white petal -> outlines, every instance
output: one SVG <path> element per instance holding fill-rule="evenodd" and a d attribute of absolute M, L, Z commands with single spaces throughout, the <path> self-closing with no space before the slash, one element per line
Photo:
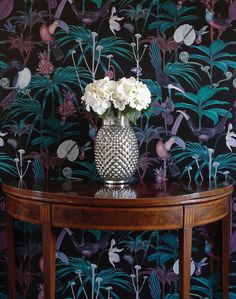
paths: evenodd
<path fill-rule="evenodd" d="M 112 20 L 116 21 L 120 21 L 124 19 L 124 17 L 113 16 L 112 19 Z"/>
<path fill-rule="evenodd" d="M 176 29 L 173 37 L 174 39 L 177 43 L 183 42 L 187 45 L 192 45 L 196 38 L 196 34 L 192 26 L 188 24 L 183 24 Z"/>
<path fill-rule="evenodd" d="M 111 12 L 111 17 L 116 13 L 116 9 L 113 5 Z"/>
<path fill-rule="evenodd" d="M 66 158 L 70 161 L 75 161 L 79 154 L 79 150 L 78 146 L 75 141 L 71 140 L 67 140 L 63 142 L 59 145 L 59 146 L 57 150 L 57 156 L 62 159 Z"/>
<path fill-rule="evenodd" d="M 233 127 L 232 123 L 229 123 L 228 128 L 228 132 L 226 133 L 229 133 L 233 128 Z"/>
<path fill-rule="evenodd" d="M 111 30 L 120 31 L 121 27 L 119 23 L 113 20 L 111 20 L 110 25 Z"/>
<path fill-rule="evenodd" d="M 173 266 L 173 271 L 175 274 L 179 274 L 179 259 L 177 259 Z M 192 276 L 194 272 L 196 267 L 194 261 L 191 261 L 191 265 L 190 265 L 191 267 L 190 272 L 190 276 Z"/>
<path fill-rule="evenodd" d="M 120 258 L 118 254 L 114 253 L 113 253 L 109 255 L 109 260 L 113 262 L 118 263 L 120 260 Z"/>
<path fill-rule="evenodd" d="M 112 239 L 111 242 L 110 248 L 112 248 L 116 243 L 114 239 Z"/>
<path fill-rule="evenodd" d="M 8 134 L 9 133 L 5 133 L 0 131 L 0 136 L 2 137 Z"/>
<path fill-rule="evenodd" d="M 117 252 L 118 253 L 123 251 L 124 249 L 125 248 L 119 249 L 116 247 L 114 249 L 113 247 L 113 252 Z"/>
<path fill-rule="evenodd" d="M 115 267 L 115 264 L 114 264 L 112 259 L 109 257 L 109 260 L 113 267 Z"/>

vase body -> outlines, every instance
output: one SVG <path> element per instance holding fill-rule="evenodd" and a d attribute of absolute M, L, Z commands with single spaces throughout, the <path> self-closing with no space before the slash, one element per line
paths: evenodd
<path fill-rule="evenodd" d="M 136 136 L 134 132 L 127 119 L 123 116 L 117 116 L 119 117 L 108 118 L 103 120 L 103 124 L 101 128 L 98 132 L 95 143 L 95 162 L 96 166 L 99 176 L 103 179 L 104 183 L 111 184 L 119 184 L 128 183 L 134 174 L 137 167 L 138 161 L 138 145 Z"/>
<path fill-rule="evenodd" d="M 96 198 L 106 198 L 125 199 L 135 199 L 137 196 L 136 192 L 132 187 L 132 185 L 124 184 L 126 185 L 120 184 L 106 184 L 101 186 L 100 190 L 97 191 L 95 195 Z"/>

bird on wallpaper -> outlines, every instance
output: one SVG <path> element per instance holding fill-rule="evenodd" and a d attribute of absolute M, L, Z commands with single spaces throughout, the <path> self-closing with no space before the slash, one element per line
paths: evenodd
<path fill-rule="evenodd" d="M 151 60 L 151 62 L 155 70 L 155 76 L 157 83 L 163 87 L 168 89 L 168 93 L 171 100 L 171 90 L 173 89 L 180 92 L 184 94 L 185 92 L 182 86 L 176 82 L 172 80 L 170 76 L 163 71 L 161 66 L 162 64 L 162 60 L 160 50 L 158 46 L 156 41 L 152 41 L 149 49 L 149 53 Z"/>
<path fill-rule="evenodd" d="M 177 110 L 177 112 L 181 113 L 187 121 L 187 123 L 189 127 L 193 133 L 199 140 L 200 142 L 207 141 L 219 134 L 221 134 L 225 129 L 225 125 L 229 117 L 231 109 L 224 115 L 224 116 L 216 126 L 210 128 L 206 127 L 200 127 L 200 128 L 196 126 L 191 118 L 185 111 Z"/>
<path fill-rule="evenodd" d="M 182 116 L 181 114 L 177 116 L 169 134 L 162 139 L 159 140 L 156 145 L 156 152 L 158 157 L 165 162 L 167 162 L 167 165 L 170 170 L 171 174 L 175 177 L 175 176 L 179 175 L 180 171 L 178 167 L 171 158 L 171 154 L 170 151 L 174 143 L 175 144 L 179 145 L 184 151 L 186 147 L 185 143 L 182 139 L 177 136 L 176 135 L 183 118 L 183 114 Z"/>
<path fill-rule="evenodd" d="M 111 234 L 110 232 L 106 233 L 100 240 L 94 243 L 79 243 L 77 239 L 75 237 L 73 233 L 70 229 L 66 228 L 65 229 L 69 235 L 74 246 L 76 250 L 76 251 L 80 252 L 82 256 L 87 257 L 89 257 L 94 254 L 101 250 L 105 249 L 108 245 L 109 241 L 109 238 Z"/>
<path fill-rule="evenodd" d="M 57 27 L 58 29 L 58 27 L 65 31 L 68 35 L 69 32 L 69 28 L 67 24 L 64 21 L 60 20 L 55 20 L 49 25 L 43 24 L 40 28 L 40 36 L 42 40 L 42 41 L 47 42 L 54 42 L 54 34 Z"/>
<path fill-rule="evenodd" d="M 32 75 L 30 69 L 24 65 L 24 64 L 21 60 L 17 60 L 17 59 L 9 62 L 10 68 L 12 68 L 16 70 L 16 74 L 13 80 L 13 87 L 17 89 L 23 89 L 27 87 L 30 84 Z"/>
<path fill-rule="evenodd" d="M 32 75 L 30 69 L 24 65 L 24 63 L 20 60 L 16 59 L 9 62 L 7 68 L 1 72 L 0 77 L 10 69 L 14 69 L 16 73 L 15 74 L 12 84 L 13 85 L 5 88 L 13 91 L 9 94 L 1 101 L 0 106 L 6 108 L 9 106 L 9 105 L 14 99 L 17 93 L 17 91 L 25 89 L 30 83 L 31 81 Z"/>
<path fill-rule="evenodd" d="M 74 2 L 74 0 L 68 0 L 71 6 L 71 7 L 77 18 L 77 19 L 83 23 L 83 25 L 90 25 L 97 21 L 100 18 L 106 17 L 109 11 L 109 7 L 111 2 L 111 0 L 106 0 L 102 6 L 101 7 L 101 8 L 95 11 L 91 11 L 79 10 L 77 3 Z"/>
<path fill-rule="evenodd" d="M 221 33 L 227 28 L 232 26 L 232 23 L 235 19 L 236 21 L 236 0 L 233 0 L 229 7 L 228 18 L 225 18 L 225 19 L 217 17 L 214 12 L 208 4 L 208 6 L 205 11 L 205 19 L 208 24 L 214 28 L 219 30 L 220 34 Z"/>
<path fill-rule="evenodd" d="M 179 145 L 184 151 L 186 147 L 185 144 L 185 142 L 180 138 L 171 134 L 168 135 L 162 139 L 159 140 L 156 145 L 156 151 L 157 155 L 159 158 L 160 159 L 167 162 L 168 167 L 172 175 L 172 176 L 177 177 L 175 176 L 179 175 L 180 171 L 176 164 L 171 160 L 171 156 L 170 152 L 173 145 L 174 144 L 175 144 Z"/>
<path fill-rule="evenodd" d="M 42 41 L 48 44 L 50 44 L 52 45 L 52 49 L 55 59 L 58 60 L 62 59 L 64 56 L 63 52 L 62 51 L 55 41 L 54 35 L 56 28 L 60 28 L 65 31 L 68 35 L 69 31 L 69 28 L 67 24 L 64 21 L 60 20 L 54 20 L 50 25 L 44 24 L 41 25 L 40 30 L 40 36 Z"/>

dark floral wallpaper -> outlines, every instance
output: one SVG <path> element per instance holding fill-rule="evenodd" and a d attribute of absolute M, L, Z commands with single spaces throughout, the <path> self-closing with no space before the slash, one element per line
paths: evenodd
<path fill-rule="evenodd" d="M 99 181 L 94 162 L 93 146 L 101 121 L 85 110 L 80 100 L 85 87 L 94 78 L 99 79 L 105 76 L 114 79 L 133 76 L 146 83 L 152 94 L 152 102 L 148 110 L 144 111 L 134 128 L 139 142 L 140 154 L 135 180 L 152 180 L 159 184 L 164 175 L 183 178 L 201 184 L 202 180 L 236 180 L 236 125 L 235 121 L 236 99 L 236 0 L 226 0 L 56 0 L 0 0 L 0 161 L 1 179 L 8 175 L 21 179 L 30 175 L 37 179 L 84 179 Z M 58 231 L 57 246 L 57 298 L 72 299 L 78 298 L 123 299 L 134 298 L 173 299 L 178 298 L 178 232 L 134 232 L 74 231 L 67 228 Z M 191 298 L 221 298 L 220 249 L 218 224 L 194 229 L 191 276 Z M 18 298 L 43 299 L 43 293 L 41 241 L 40 227 L 16 221 L 15 225 L 17 245 L 17 268 Z M 0 299 L 7 298 L 6 266 L 7 262 L 4 223 L 4 194 L 1 195 L 0 206 Z M 232 220 L 233 230 L 230 246 L 231 265 L 230 282 L 230 299 L 236 298 L 235 264 L 236 260 L 236 199 L 232 197 Z M 67 150 L 73 146 L 73 153 Z"/>

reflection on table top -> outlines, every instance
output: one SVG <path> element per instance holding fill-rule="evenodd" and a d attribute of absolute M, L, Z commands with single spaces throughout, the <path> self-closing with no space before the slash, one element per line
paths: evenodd
<path fill-rule="evenodd" d="M 28 179 L 24 181 L 17 181 L 9 180 L 4 182 L 3 189 L 6 193 L 15 196 L 47 202 L 51 202 L 65 204 L 69 203 L 79 205 L 79 204 L 104 205 L 109 203 L 116 206 L 121 205 L 127 206 L 132 204 L 141 205 L 159 206 L 164 205 L 175 205 L 180 204 L 193 203 L 200 198 L 203 202 L 205 197 L 211 197 L 229 194 L 232 192 L 233 186 L 228 182 L 220 182 L 212 181 L 211 183 L 205 182 L 200 183 L 195 181 L 190 182 L 186 182 L 179 180 L 170 180 L 161 184 L 152 181 L 133 184 L 121 185 L 112 185 L 100 184 L 89 181 L 60 181 L 56 180 L 38 181 Z"/>

